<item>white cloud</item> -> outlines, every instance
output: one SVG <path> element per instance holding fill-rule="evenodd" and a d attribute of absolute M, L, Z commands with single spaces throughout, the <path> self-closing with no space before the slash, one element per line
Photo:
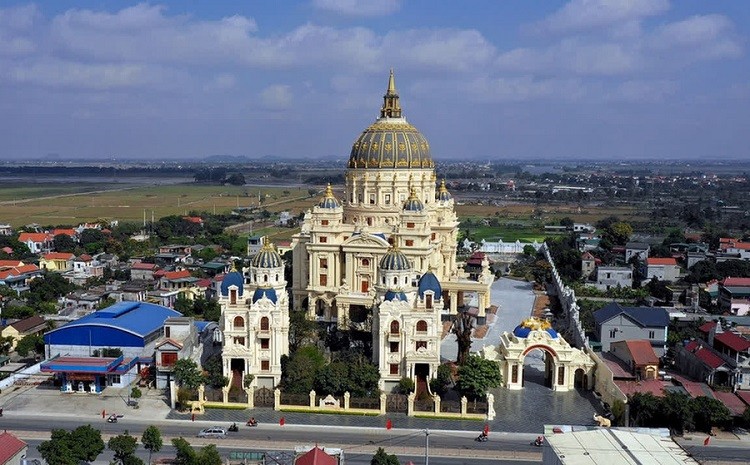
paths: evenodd
<path fill-rule="evenodd" d="M 633 20 L 637 20 L 662 13 L 669 9 L 669 0 L 571 0 L 570 2 L 543 20 L 533 25 L 532 30 L 543 32 L 560 33 L 580 31 L 607 27 L 613 25 L 626 23 Z"/>
<path fill-rule="evenodd" d="M 262 90 L 259 95 L 261 102 L 265 108 L 273 110 L 281 110 L 290 108 L 292 106 L 293 98 L 290 86 L 286 85 L 276 84 L 275 85 L 271 85 Z"/>
<path fill-rule="evenodd" d="M 501 70 L 521 72 L 531 72 L 543 74 L 607 75 L 617 75 L 631 72 L 638 66 L 639 58 L 637 50 L 629 49 L 626 45 L 612 42 L 591 44 L 577 39 L 566 39 L 557 44 L 546 48 L 521 48 L 509 51 L 499 56 L 497 60 L 498 65 Z"/>
<path fill-rule="evenodd" d="M 656 30 L 649 42 L 651 47 L 656 50 L 671 51 L 682 50 L 688 59 L 695 60 L 708 60 L 722 58 L 734 58 L 742 55 L 742 46 L 732 35 L 733 26 L 731 21 L 723 15 L 712 15 L 694 16 L 685 20 L 669 23 Z"/>
<path fill-rule="evenodd" d="M 210 91 L 222 91 L 231 89 L 235 87 L 236 83 L 236 78 L 234 75 L 227 73 L 223 73 L 213 77 L 213 79 L 204 86 L 204 89 Z"/>
<path fill-rule="evenodd" d="M 0 9 L 0 55 L 15 56 L 32 54 L 36 49 L 36 43 L 29 35 L 35 23 L 41 16 L 36 5 L 27 5 L 25 6 L 13 7 L 6 9 Z"/>
<path fill-rule="evenodd" d="M 631 80 L 620 83 L 608 97 L 609 100 L 616 100 L 634 102 L 646 102 L 651 103 L 664 101 L 676 93 L 679 86 L 675 81 L 667 80 L 646 81 L 644 80 Z"/>
<path fill-rule="evenodd" d="M 400 0 L 313 0 L 313 6 L 319 9 L 336 12 L 337 13 L 352 16 L 379 16 L 391 14 L 400 9 Z"/>

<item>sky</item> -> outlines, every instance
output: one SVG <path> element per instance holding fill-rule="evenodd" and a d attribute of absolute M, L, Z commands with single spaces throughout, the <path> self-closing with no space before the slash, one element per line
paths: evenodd
<path fill-rule="evenodd" d="M 500 160 L 573 159 L 604 160 L 731 159 L 750 160 L 750 1 L 662 0 L 468 0 L 460 2 L 438 0 L 166 1 L 140 3 L 117 0 L 52 0 L 35 2 L 0 1 L 0 160 L 23 160 L 54 155 L 67 158 L 177 160 L 222 155 L 268 158 L 347 159 L 353 141 L 378 116 L 389 73 L 393 67 L 405 117 L 427 137 L 435 160 Z"/>

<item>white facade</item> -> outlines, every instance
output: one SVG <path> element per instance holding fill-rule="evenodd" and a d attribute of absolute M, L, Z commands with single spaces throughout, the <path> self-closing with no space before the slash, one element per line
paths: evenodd
<path fill-rule="evenodd" d="M 595 288 L 605 291 L 613 288 L 622 287 L 631 287 L 633 278 L 632 273 L 632 269 L 629 267 L 598 267 Z"/>

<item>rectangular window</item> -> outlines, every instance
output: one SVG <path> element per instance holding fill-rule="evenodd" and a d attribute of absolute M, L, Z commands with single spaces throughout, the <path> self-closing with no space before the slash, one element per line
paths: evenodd
<path fill-rule="evenodd" d="M 261 340 L 260 338 L 261 349 L 269 349 L 270 346 L 269 341 L 271 341 L 267 338 L 262 338 Z"/>
<path fill-rule="evenodd" d="M 325 219 L 323 220 L 321 220 L 321 225 L 326 226 L 329 224 L 329 221 Z"/>
<path fill-rule="evenodd" d="M 415 349 L 418 350 L 421 348 L 427 349 L 427 342 L 425 341 L 417 341 L 415 345 Z"/>
<path fill-rule="evenodd" d="M 390 375 L 398 375 L 399 373 L 399 364 L 390 364 Z"/>
<path fill-rule="evenodd" d="M 518 375 L 519 369 L 518 371 L 518 366 L 514 364 L 512 367 L 511 382 L 515 384 L 516 383 L 518 382 Z"/>
<path fill-rule="evenodd" d="M 170 332 L 171 328 L 168 326 L 166 326 L 165 329 L 165 336 L 166 338 L 170 338 Z"/>
<path fill-rule="evenodd" d="M 373 218 L 371 217 L 367 217 L 366 221 L 368 226 L 372 226 L 373 222 Z"/>
<path fill-rule="evenodd" d="M 376 202 L 376 195 L 374 194 L 370 194 L 369 197 L 369 203 L 371 204 L 375 204 Z"/>
<path fill-rule="evenodd" d="M 416 225 L 412 222 L 408 222 L 407 221 L 406 226 L 409 229 L 413 229 L 415 226 Z"/>
<path fill-rule="evenodd" d="M 390 342 L 390 351 L 391 353 L 395 353 L 399 351 L 399 342 Z"/>
<path fill-rule="evenodd" d="M 610 330 L 610 334 L 609 332 L 610 338 L 615 338 L 616 336 L 617 331 L 613 329 L 614 330 Z"/>
<path fill-rule="evenodd" d="M 408 239 L 405 241 L 405 245 L 408 247 L 413 246 L 414 244 L 414 240 L 412 239 Z"/>
<path fill-rule="evenodd" d="M 391 195 L 389 194 L 385 194 L 385 202 L 383 202 L 387 205 L 390 205 L 391 201 Z"/>
<path fill-rule="evenodd" d="M 270 369 L 270 361 L 268 360 L 262 360 L 261 363 L 261 370 L 264 371 L 269 371 Z"/>
<path fill-rule="evenodd" d="M 649 339 L 654 339 L 655 337 L 655 331 L 649 331 L 648 336 Z"/>
<path fill-rule="evenodd" d="M 561 366 L 562 367 L 558 367 L 558 385 L 562 385 L 564 384 L 565 374 L 565 367 Z"/>
<path fill-rule="evenodd" d="M 436 238 L 436 233 L 432 232 L 434 233 L 431 233 L 431 240 L 435 240 Z"/>
<path fill-rule="evenodd" d="M 327 243 L 327 237 L 325 236 L 321 236 L 319 240 L 320 240 L 320 243 Z"/>
<path fill-rule="evenodd" d="M 327 258 L 320 258 L 319 262 L 321 270 L 322 269 L 327 269 L 328 267 L 327 262 Z"/>
<path fill-rule="evenodd" d="M 178 354 L 174 352 L 162 352 L 161 355 L 161 365 L 166 366 L 170 366 L 175 364 L 178 358 Z"/>
<path fill-rule="evenodd" d="M 243 337 L 235 337 L 234 340 L 234 344 L 237 345 L 244 346 L 245 344 L 245 338 Z"/>
<path fill-rule="evenodd" d="M 327 286 L 327 275 L 320 275 L 319 278 L 320 286 Z"/>
<path fill-rule="evenodd" d="M 119 374 L 114 374 L 116 375 L 110 375 L 111 377 L 111 384 L 120 384 L 121 380 L 121 378 Z"/>

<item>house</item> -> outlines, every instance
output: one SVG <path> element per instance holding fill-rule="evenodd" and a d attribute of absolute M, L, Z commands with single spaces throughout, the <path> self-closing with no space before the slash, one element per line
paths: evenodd
<path fill-rule="evenodd" d="M 52 252 L 43 255 L 39 262 L 39 266 L 42 270 L 64 272 L 73 269 L 73 262 L 74 254 L 62 252 Z"/>
<path fill-rule="evenodd" d="M 262 246 L 265 236 L 249 236 L 247 246 L 247 256 L 253 256 L 258 253 Z"/>
<path fill-rule="evenodd" d="M 0 236 L 10 236 L 14 234 L 12 227 L 8 224 L 0 224 Z"/>
<path fill-rule="evenodd" d="M 274 223 L 278 226 L 288 226 L 290 221 L 294 218 L 292 214 L 288 211 L 281 211 L 283 212 L 279 212 L 279 216 L 278 220 Z"/>
<path fill-rule="evenodd" d="M 33 253 L 37 254 L 50 252 L 53 247 L 53 236 L 47 233 L 40 233 L 22 232 L 18 238 L 19 242 L 24 243 L 29 249 Z"/>
<path fill-rule="evenodd" d="M 619 287 L 631 287 L 633 280 L 633 273 L 631 267 L 601 266 L 596 269 L 596 282 L 594 285 L 597 289 L 605 291 L 611 289 Z"/>
<path fill-rule="evenodd" d="M 26 443 L 7 431 L 0 433 L 0 465 L 20 465 L 26 463 L 25 457 L 29 446 Z"/>
<path fill-rule="evenodd" d="M 646 258 L 647 272 L 646 276 L 648 280 L 655 278 L 661 281 L 667 281 L 672 282 L 677 280 L 680 275 L 680 268 L 675 258 L 659 258 L 653 257 L 653 258 Z"/>
<path fill-rule="evenodd" d="M 292 251 L 292 243 L 293 242 L 284 240 L 285 241 L 279 241 L 275 242 L 276 247 L 280 255 L 284 256 L 285 253 Z"/>
<path fill-rule="evenodd" d="M 339 459 L 341 456 L 341 449 L 330 450 L 328 449 L 321 449 L 317 445 L 302 454 L 301 452 L 305 449 L 301 450 L 295 449 L 295 454 L 299 454 L 294 458 L 294 465 L 339 465 Z M 330 454 L 326 452 L 332 452 Z"/>
<path fill-rule="evenodd" d="M 182 219 L 188 222 L 196 224 L 202 226 L 204 225 L 204 222 L 202 218 L 198 216 L 183 216 Z"/>
<path fill-rule="evenodd" d="M 19 294 L 24 291 L 29 289 L 29 282 L 43 273 L 36 265 L 30 264 L 29 265 L 0 267 L 0 284 L 6 285 L 14 290 Z"/>
<path fill-rule="evenodd" d="M 14 349 L 20 340 L 27 336 L 42 333 L 46 328 L 46 321 L 43 317 L 36 315 L 12 323 L 5 327 L 0 332 L 0 336 L 5 337 L 12 337 L 11 348 Z"/>
<path fill-rule="evenodd" d="M 95 292 L 91 290 L 85 291 L 77 290 L 58 300 L 62 307 L 60 311 L 61 315 L 69 316 L 76 315 L 84 315 L 92 312 L 96 310 L 101 302 L 106 298 L 107 294 L 102 292 Z"/>
<path fill-rule="evenodd" d="M 744 242 L 735 238 L 720 238 L 719 251 L 725 254 L 733 256 L 745 260 L 750 260 L 750 242 Z"/>
<path fill-rule="evenodd" d="M 657 379 L 659 368 L 659 359 L 654 351 L 650 341 L 646 340 L 625 340 L 610 343 L 610 353 L 614 355 L 622 361 L 629 367 L 631 372 L 638 380 Z"/>
<path fill-rule="evenodd" d="M 750 315 L 750 299 L 732 299 L 730 305 L 731 305 L 730 310 L 731 314 L 739 316 L 743 316 Z"/>
<path fill-rule="evenodd" d="M 55 228 L 51 233 L 53 237 L 59 235 L 63 234 L 68 236 L 74 240 L 74 241 L 78 242 L 79 235 L 77 231 L 75 229 L 71 228 Z"/>
<path fill-rule="evenodd" d="M 720 308 L 724 311 L 730 311 L 732 306 L 732 301 L 737 299 L 750 300 L 750 278 L 738 278 L 726 277 L 719 285 L 718 303 Z"/>
<path fill-rule="evenodd" d="M 686 267 L 689 269 L 693 267 L 697 263 L 706 260 L 707 256 L 705 252 L 692 252 L 688 251 L 686 256 L 687 258 Z"/>
<path fill-rule="evenodd" d="M 161 389 L 169 387 L 175 362 L 180 359 L 191 359 L 199 366 L 211 356 L 221 351 L 221 336 L 216 322 L 196 321 L 192 318 L 186 317 L 171 317 L 164 321 L 164 329 L 162 337 L 156 342 L 154 354 L 156 373 L 156 387 Z"/>
<path fill-rule="evenodd" d="M 593 233 L 597 230 L 596 229 L 593 225 L 590 224 L 574 223 L 573 227 L 573 231 L 577 233 Z"/>
<path fill-rule="evenodd" d="M 658 356 L 663 356 L 666 351 L 669 314 L 665 309 L 658 307 L 624 307 L 614 301 L 594 312 L 595 328 L 596 334 L 602 346 L 602 351 L 609 351 L 611 342 L 630 340 L 648 340 Z"/>
<path fill-rule="evenodd" d="M 582 276 L 586 281 L 591 277 L 594 272 L 596 268 L 596 260 L 594 256 L 589 252 L 587 251 L 582 254 L 581 259 L 581 270 Z"/>
<path fill-rule="evenodd" d="M 166 291 L 178 291 L 178 294 L 187 299 L 191 300 L 205 295 L 205 291 L 200 291 L 196 285 L 200 278 L 193 277 L 188 270 L 182 270 L 180 271 L 164 272 L 159 281 L 159 289 Z"/>
<path fill-rule="evenodd" d="M 732 360 L 716 351 L 705 341 L 698 339 L 691 341 L 684 345 L 678 345 L 675 354 L 675 364 L 681 372 L 695 379 L 715 387 L 720 386 L 732 388 L 737 385 L 739 374 L 736 365 Z"/>
<path fill-rule="evenodd" d="M 77 274 L 81 274 L 85 275 L 92 276 L 92 271 L 97 263 L 95 263 L 93 257 L 87 254 L 82 254 L 73 260 L 73 271 Z"/>
<path fill-rule="evenodd" d="M 131 279 L 138 281 L 151 281 L 155 279 L 154 273 L 159 270 L 158 265 L 150 263 L 140 262 L 136 262 L 131 267 Z"/>
<path fill-rule="evenodd" d="M 629 262 L 631 258 L 636 257 L 641 261 L 644 261 L 648 258 L 650 250 L 650 246 L 648 244 L 640 242 L 628 242 L 625 246 L 625 261 Z"/>
<path fill-rule="evenodd" d="M 480 251 L 475 251 L 467 260 L 464 269 L 471 280 L 478 281 L 481 279 L 482 274 L 487 272 L 490 266 L 490 262 L 486 254 Z"/>

